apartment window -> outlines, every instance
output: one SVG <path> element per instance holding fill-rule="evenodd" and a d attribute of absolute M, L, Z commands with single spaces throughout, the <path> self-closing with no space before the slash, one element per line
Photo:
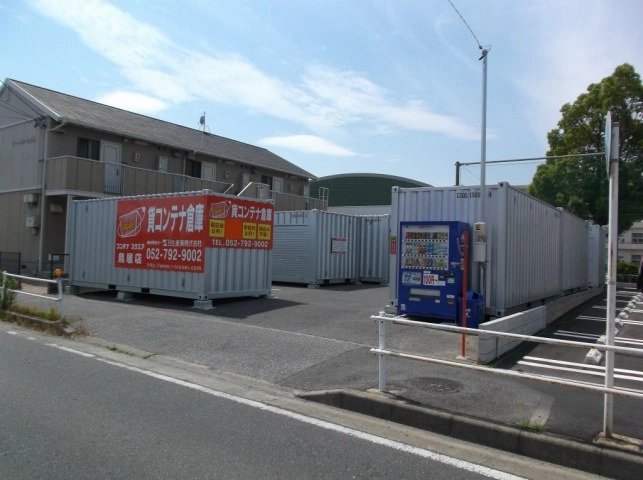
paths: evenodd
<path fill-rule="evenodd" d="M 643 244 L 643 233 L 632 233 L 632 243 L 635 244 Z"/>
<path fill-rule="evenodd" d="M 635 263 L 640 263 L 641 259 L 641 255 L 637 255 L 633 254 L 631 257 L 631 261 Z"/>
<path fill-rule="evenodd" d="M 100 141 L 83 138 L 78 138 L 77 147 L 77 155 L 78 157 L 96 160 L 100 160 Z"/>
<path fill-rule="evenodd" d="M 187 158 L 185 166 L 186 172 L 185 170 L 185 175 L 197 178 L 201 178 L 201 162 L 196 161 L 188 159 Z"/>
<path fill-rule="evenodd" d="M 271 176 L 262 175 L 261 178 L 261 183 L 263 184 L 267 184 L 272 191 L 273 185 L 273 177 Z"/>

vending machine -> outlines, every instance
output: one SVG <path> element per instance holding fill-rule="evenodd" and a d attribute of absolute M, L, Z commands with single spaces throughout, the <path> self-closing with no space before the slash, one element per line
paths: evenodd
<path fill-rule="evenodd" d="M 458 315 L 458 300 L 462 295 L 462 265 L 464 250 L 464 232 L 469 229 L 469 224 L 462 222 L 400 222 L 400 229 L 398 301 L 397 313 L 415 316 L 420 316 L 457 321 Z"/>

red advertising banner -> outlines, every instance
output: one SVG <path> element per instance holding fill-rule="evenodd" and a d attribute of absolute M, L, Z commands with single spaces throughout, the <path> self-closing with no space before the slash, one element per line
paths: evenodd
<path fill-rule="evenodd" d="M 272 238 L 274 214 L 274 207 L 270 204 L 236 198 L 209 196 L 210 201 L 207 212 L 208 224 L 207 236 L 208 240 L 207 247 L 216 248 L 239 248 L 262 249 L 272 249 Z"/>
<path fill-rule="evenodd" d="M 203 273 L 205 261 L 205 248 L 231 248 L 272 249 L 272 240 L 274 209 L 272 205 L 256 201 L 211 195 L 165 197 L 119 200 L 117 204 L 115 251 L 114 263 L 115 267 Z"/>

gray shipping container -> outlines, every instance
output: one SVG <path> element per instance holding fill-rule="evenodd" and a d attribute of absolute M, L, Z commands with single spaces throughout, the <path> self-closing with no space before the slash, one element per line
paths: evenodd
<path fill-rule="evenodd" d="M 312 287 L 327 284 L 356 282 L 359 278 L 359 222 L 357 217 L 317 210 L 295 211 L 276 212 L 274 222 L 273 261 L 272 281 L 305 284 Z"/>
<path fill-rule="evenodd" d="M 589 225 L 588 252 L 588 287 L 595 288 L 606 284 L 607 270 L 607 240 L 608 234 L 606 230 L 598 225 Z"/>
<path fill-rule="evenodd" d="M 481 270 L 476 262 L 471 262 L 470 289 L 484 292 L 487 315 L 501 316 L 561 294 L 566 291 L 587 287 L 587 266 L 586 259 L 579 263 L 575 250 L 587 244 L 587 237 L 576 221 L 561 222 L 561 211 L 503 182 L 486 188 L 487 198 L 485 203 L 487 232 L 486 262 Z M 479 221 L 480 197 L 480 188 L 461 186 L 442 188 L 393 188 L 391 216 L 392 243 L 398 245 L 399 221 L 462 221 L 470 224 L 472 228 Z M 397 279 L 399 275 L 397 255 L 391 255 L 390 303 L 397 307 Z"/>
<path fill-rule="evenodd" d="M 125 292 L 138 292 L 194 299 L 200 301 L 218 298 L 269 295 L 271 288 L 271 252 L 269 247 L 272 219 L 274 215 L 272 202 L 246 199 L 204 191 L 175 194 L 109 198 L 93 200 L 74 201 L 71 206 L 70 227 L 70 286 L 109 289 Z M 161 239 L 159 230 L 174 226 L 177 231 L 182 220 L 186 224 L 193 205 L 201 205 L 202 227 L 191 240 L 166 238 Z M 252 238 L 252 226 L 262 222 L 264 237 L 256 237 L 252 240 L 240 240 L 230 233 L 234 224 L 225 222 L 244 222 L 237 230 L 251 228 L 247 238 Z M 166 210 L 156 206 L 156 213 L 165 215 L 162 225 L 154 225 L 154 206 L 155 202 L 162 203 Z M 213 227 L 228 228 L 228 233 L 212 231 Z M 136 239 L 145 229 L 148 233 L 144 240 Z M 122 247 L 124 251 L 120 267 L 117 258 Z M 131 210 L 124 215 L 119 206 L 125 205 Z M 141 255 L 135 264 L 137 252 Z M 130 261 L 131 267 L 126 266 L 125 261 Z M 132 206 L 142 206 L 132 210 Z M 235 219 L 231 220 L 233 210 Z"/>
<path fill-rule="evenodd" d="M 360 223 L 359 269 L 359 280 L 365 282 L 380 283 L 385 284 L 389 282 L 390 272 L 389 248 L 390 230 L 390 215 L 365 215 L 357 217 Z"/>
<path fill-rule="evenodd" d="M 570 293 L 576 290 L 588 288 L 588 251 L 589 223 L 570 213 L 559 207 L 561 226 L 561 236 L 560 240 L 561 248 L 561 260 L 560 264 L 561 270 L 561 287 L 564 293 Z"/>

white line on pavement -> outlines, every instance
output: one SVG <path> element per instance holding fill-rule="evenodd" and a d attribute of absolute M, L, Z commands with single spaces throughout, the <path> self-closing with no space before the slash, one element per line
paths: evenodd
<path fill-rule="evenodd" d="M 591 371 L 586 369 L 578 369 L 559 366 L 541 364 L 541 363 L 521 361 L 523 360 L 517 362 L 517 364 L 525 366 L 530 366 L 545 369 L 575 373 L 579 373 L 587 375 L 604 377 L 604 372 Z M 639 377 L 632 376 L 626 375 L 616 375 L 615 373 L 614 378 L 624 380 L 630 380 L 639 382 L 643 382 L 643 378 Z"/>
<path fill-rule="evenodd" d="M 252 400 L 230 394 L 147 370 L 113 361 L 96 357 L 99 361 L 158 379 L 164 381 L 182 386 L 204 393 L 275 414 L 332 431 L 344 434 L 376 444 L 415 455 L 498 480 L 527 480 L 520 477 L 490 468 L 413 446 L 360 431 L 307 416 Z"/>
<path fill-rule="evenodd" d="M 565 361 L 545 358 L 541 357 L 526 356 L 522 358 L 527 361 L 531 361 L 555 364 L 561 365 L 582 367 L 583 369 L 592 370 L 604 371 L 605 367 L 604 366 Z M 617 368 L 614 372 L 623 374 L 643 376 L 643 371 L 630 370 Z"/>

